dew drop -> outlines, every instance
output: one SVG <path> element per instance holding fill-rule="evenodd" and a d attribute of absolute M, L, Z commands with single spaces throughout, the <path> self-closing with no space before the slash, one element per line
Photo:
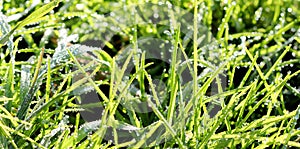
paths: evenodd
<path fill-rule="evenodd" d="M 158 13 L 154 13 L 153 16 L 156 20 L 159 16 Z"/>
<path fill-rule="evenodd" d="M 257 22 L 260 18 L 262 13 L 262 7 L 260 7 L 255 13 L 255 19 Z"/>

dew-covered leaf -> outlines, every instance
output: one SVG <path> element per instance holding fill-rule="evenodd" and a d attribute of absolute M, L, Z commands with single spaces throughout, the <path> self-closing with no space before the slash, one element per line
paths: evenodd
<path fill-rule="evenodd" d="M 5 44 L 6 41 L 9 40 L 15 31 L 25 26 L 26 25 L 36 21 L 56 7 L 60 1 L 61 0 L 53 0 L 53 1 L 43 6 L 32 13 L 21 22 L 20 22 L 11 30 L 8 33 L 4 34 L 0 40 L 0 44 Z"/>

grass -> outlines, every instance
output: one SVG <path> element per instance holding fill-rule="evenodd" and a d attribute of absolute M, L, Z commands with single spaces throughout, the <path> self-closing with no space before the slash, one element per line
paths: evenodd
<path fill-rule="evenodd" d="M 1 1 L 0 25 L 1 29 L 0 40 L 0 148 L 186 148 L 300 148 L 300 131 L 299 118 L 300 114 L 299 57 L 300 31 L 299 26 L 300 2 L 289 0 L 284 2 L 272 0 L 261 1 L 257 0 L 250 1 L 230 0 L 212 1 L 208 0 L 178 1 L 125 1 L 113 2 L 101 0 L 97 1 L 77 0 L 68 2 L 55 0 L 45 4 L 41 2 L 15 0 L 9 2 Z"/>

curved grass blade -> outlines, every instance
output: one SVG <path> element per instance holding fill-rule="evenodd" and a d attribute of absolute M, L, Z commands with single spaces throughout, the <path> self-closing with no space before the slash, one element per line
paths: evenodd
<path fill-rule="evenodd" d="M 19 23 L 11 30 L 0 39 L 0 46 L 6 43 L 16 30 L 17 30 L 23 27 L 28 24 L 29 24 L 38 20 L 43 16 L 48 13 L 53 9 L 59 5 L 60 0 L 53 0 L 53 1 L 43 6 L 35 11 L 27 17 L 21 22 Z"/>

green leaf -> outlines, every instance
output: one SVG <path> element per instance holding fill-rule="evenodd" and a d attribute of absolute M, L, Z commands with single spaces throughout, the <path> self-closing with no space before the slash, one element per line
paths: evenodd
<path fill-rule="evenodd" d="M 41 7 L 32 13 L 21 22 L 20 22 L 11 30 L 0 39 L 0 45 L 2 45 L 6 43 L 16 30 L 18 30 L 26 25 L 39 20 L 42 17 L 56 7 L 57 7 L 60 1 L 61 0 L 53 0 L 53 1 Z"/>

